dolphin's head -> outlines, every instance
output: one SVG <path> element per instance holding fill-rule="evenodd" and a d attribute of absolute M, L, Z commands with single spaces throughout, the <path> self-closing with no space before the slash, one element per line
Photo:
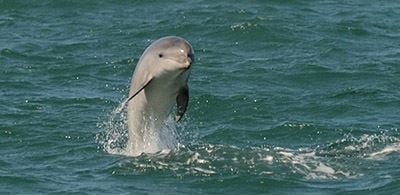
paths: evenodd
<path fill-rule="evenodd" d="M 142 57 L 150 63 L 145 63 L 150 65 L 153 73 L 161 74 L 166 73 L 180 73 L 185 72 L 190 69 L 191 66 L 194 61 L 194 54 L 192 46 L 184 39 L 179 37 L 173 36 L 168 36 L 155 41 L 147 48 Z"/>

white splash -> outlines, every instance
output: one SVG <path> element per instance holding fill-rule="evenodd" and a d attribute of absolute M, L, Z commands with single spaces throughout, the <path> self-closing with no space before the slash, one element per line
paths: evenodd
<path fill-rule="evenodd" d="M 287 149 L 279 148 L 275 148 L 275 150 L 282 150 L 277 153 L 281 155 L 281 160 L 283 163 L 290 164 L 294 171 L 301 174 L 306 176 L 307 179 L 337 179 L 342 176 L 350 177 L 351 173 L 340 171 L 342 170 L 337 170 L 332 166 L 326 163 L 324 163 L 322 158 L 316 155 L 315 151 L 306 151 L 304 152 L 294 151 Z"/>
<path fill-rule="evenodd" d="M 127 145 L 122 155 L 133 156 L 138 156 L 144 153 L 168 153 L 173 150 L 177 148 L 178 144 L 178 141 L 175 122 L 171 114 L 163 123 L 163 124 L 159 130 L 158 126 L 154 123 L 157 122 L 150 119 L 146 119 L 148 120 L 140 131 L 142 132 L 141 141 L 142 145 L 135 146 L 131 145 Z"/>
<path fill-rule="evenodd" d="M 376 152 L 374 152 L 368 155 L 368 159 L 379 160 L 381 160 L 388 155 L 396 152 L 400 152 L 400 143 L 397 143 L 387 146 L 381 150 Z"/>
<path fill-rule="evenodd" d="M 102 146 L 104 151 L 111 154 L 122 154 L 124 146 L 126 145 L 127 138 L 128 136 L 126 120 L 126 106 L 127 98 L 122 103 L 117 106 L 109 115 L 107 120 L 101 125 L 106 129 L 105 137 L 96 137 Z"/>
<path fill-rule="evenodd" d="M 143 144 L 142 148 L 133 148 L 126 145 L 129 143 L 128 129 L 127 126 L 127 98 L 126 98 L 111 112 L 107 121 L 103 125 L 106 129 L 105 137 L 100 142 L 107 153 L 114 154 L 130 156 L 138 156 L 144 153 L 154 153 L 165 154 L 170 152 L 178 147 L 178 136 L 176 132 L 176 124 L 174 120 L 172 115 L 165 120 L 161 129 L 155 129 L 154 123 L 148 120 L 143 130 L 141 131 L 146 132 L 143 137 Z"/>

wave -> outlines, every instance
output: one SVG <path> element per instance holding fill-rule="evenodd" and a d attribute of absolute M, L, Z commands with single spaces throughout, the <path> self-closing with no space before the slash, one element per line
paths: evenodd
<path fill-rule="evenodd" d="M 113 168 L 113 174 L 131 174 L 137 171 L 142 172 L 166 171 L 179 177 L 190 176 L 212 177 L 216 176 L 224 178 L 229 176 L 238 175 L 277 177 L 284 177 L 299 176 L 305 180 L 334 180 L 362 178 L 367 173 L 357 165 L 362 164 L 370 164 L 388 157 L 392 154 L 400 152 L 400 140 L 396 134 L 390 135 L 383 131 L 378 134 L 363 134 L 357 137 L 350 134 L 344 134 L 341 138 L 329 143 L 312 146 L 293 148 L 267 145 L 259 146 L 243 146 L 205 143 L 198 137 L 186 136 L 194 132 L 188 128 L 186 123 L 178 127 L 174 126 L 168 128 L 173 128 L 177 134 L 177 143 L 175 149 L 162 151 L 154 154 L 145 154 L 135 157 L 130 157 L 122 163 Z M 126 120 L 125 103 L 121 103 L 110 115 L 108 120 L 100 126 L 107 131 L 98 135 L 97 139 L 103 151 L 112 154 L 129 156 L 124 149 L 128 138 Z M 169 124 L 174 124 L 173 119 Z"/>

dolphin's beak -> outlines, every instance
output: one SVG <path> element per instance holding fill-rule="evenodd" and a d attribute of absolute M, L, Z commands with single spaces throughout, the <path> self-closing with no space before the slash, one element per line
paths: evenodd
<path fill-rule="evenodd" d="M 187 68 L 190 68 L 194 61 L 194 57 L 193 53 L 189 53 L 187 59 L 187 65 L 188 63 Z"/>
<path fill-rule="evenodd" d="M 187 54 L 187 57 L 184 63 L 184 67 L 181 68 L 185 70 L 191 69 L 190 68 L 194 61 L 194 55 L 192 53 L 188 53 L 190 54 Z"/>

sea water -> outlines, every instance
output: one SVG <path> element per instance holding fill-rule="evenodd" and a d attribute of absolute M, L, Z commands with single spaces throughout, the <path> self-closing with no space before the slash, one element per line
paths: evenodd
<path fill-rule="evenodd" d="M 102 194 L 396 194 L 400 189 L 400 131 L 400 25 L 399 21 L 400 5 L 397 1 L 245 1 L 241 2 L 196 0 L 185 1 L 19 1 L 0 0 L 0 192 L 4 194 L 72 194 L 77 193 Z M 174 133 L 174 150 L 132 157 L 123 154 L 127 138 L 126 115 L 121 103 L 127 98 L 131 76 L 140 55 L 151 42 L 165 35 L 175 35 L 183 37 L 191 43 L 195 51 L 195 60 L 189 82 L 190 94 L 189 107 L 181 123 L 166 122 L 166 127 Z"/>

